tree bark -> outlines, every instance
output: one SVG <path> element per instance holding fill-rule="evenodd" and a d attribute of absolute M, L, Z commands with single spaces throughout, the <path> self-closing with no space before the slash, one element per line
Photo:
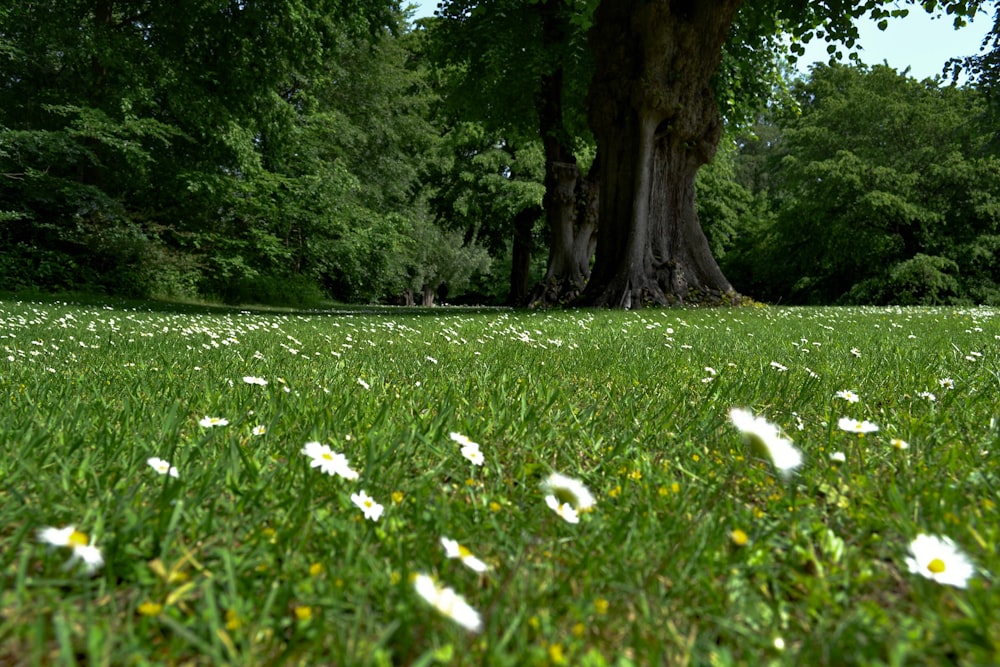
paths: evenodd
<path fill-rule="evenodd" d="M 552 305 L 569 301 L 581 292 L 589 275 L 590 255 L 581 256 L 589 247 L 593 229 L 581 224 L 577 219 L 578 210 L 577 203 L 578 188 L 583 179 L 571 147 L 572 141 L 565 126 L 563 115 L 564 70 L 560 65 L 541 76 L 536 105 L 545 159 L 545 190 L 543 204 L 549 231 L 549 255 L 546 275 L 534 289 L 529 300 L 531 306 Z M 537 5 L 541 20 L 543 45 L 548 49 L 563 48 L 567 39 L 567 28 L 564 17 L 560 17 L 560 0 L 547 0 Z"/>
<path fill-rule="evenodd" d="M 543 210 L 535 205 L 521 211 L 514 217 L 513 226 L 512 259 L 509 280 L 509 291 L 504 305 L 515 307 L 527 305 L 529 299 L 531 254 L 533 249 L 533 232 L 535 223 L 543 215 Z"/>
<path fill-rule="evenodd" d="M 664 304 L 696 302 L 720 303 L 739 299 L 711 254 L 696 213 L 694 191 L 696 172 L 714 156 L 723 129 L 711 83 L 721 61 L 722 49 L 741 0 L 604 0 L 598 8 L 590 37 L 597 67 L 588 97 L 590 122 L 602 161 L 598 239 L 594 270 L 578 304 L 603 307 L 636 308 L 648 303 Z"/>

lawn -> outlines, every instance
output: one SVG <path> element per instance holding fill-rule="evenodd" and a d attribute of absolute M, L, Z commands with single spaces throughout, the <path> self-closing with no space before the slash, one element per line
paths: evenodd
<path fill-rule="evenodd" d="M 358 310 L 291 312 L 25 302 L 0 301 L 0 494 L 0 664 L 385 665 L 813 665 L 1000 664 L 1000 598 L 994 586 L 1000 540 L 1000 315 L 989 309 L 792 309 L 593 311 Z M 737 430 L 734 407 L 802 457 L 797 466 Z M 955 548 L 927 554 L 923 535 L 949 539 Z M 554 487 L 543 484 L 554 472 L 569 477 Z"/>

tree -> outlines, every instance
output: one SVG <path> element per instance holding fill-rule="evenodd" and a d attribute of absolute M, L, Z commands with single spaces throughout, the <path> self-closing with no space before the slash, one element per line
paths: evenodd
<path fill-rule="evenodd" d="M 970 83 L 983 92 L 989 104 L 989 114 L 994 128 L 1000 128 L 1000 2 L 995 4 L 992 29 L 985 35 L 978 54 L 964 58 L 953 59 L 946 65 L 946 74 L 950 71 L 953 82 L 957 82 L 959 76 L 963 73 L 967 74 Z M 992 141 L 994 149 L 1000 149 L 1000 129 L 994 129 Z"/>
<path fill-rule="evenodd" d="M 782 302 L 819 304 L 842 303 L 997 303 L 1000 235 L 1000 162 L 988 147 L 993 127 L 983 122 L 984 96 L 976 89 L 942 86 L 937 80 L 916 81 L 886 66 L 866 67 L 816 66 L 807 80 L 795 86 L 801 114 L 777 116 L 778 126 L 759 132 L 763 140 L 742 144 L 752 168 L 743 170 L 748 185 L 771 203 L 770 215 L 751 214 L 738 224 L 736 250 L 725 258 L 726 267 L 754 288 L 753 296 Z"/>
<path fill-rule="evenodd" d="M 441 5 L 439 22 L 431 29 L 439 63 L 447 70 L 448 104 L 457 117 L 483 124 L 488 133 L 504 136 L 507 144 L 517 146 L 540 140 L 545 158 L 543 208 L 548 234 L 549 258 L 545 277 L 529 297 L 523 290 L 526 243 L 519 243 L 519 273 L 512 273 L 511 300 L 549 303 L 564 301 L 580 292 L 589 274 L 595 229 L 596 169 L 591 169 L 593 152 L 581 103 L 592 66 L 585 43 L 585 30 L 594 6 L 593 0 L 448 0 Z M 508 234 L 523 240 L 533 213 L 527 210 L 509 219 Z"/>
<path fill-rule="evenodd" d="M 821 32 L 824 37 L 852 44 L 858 33 L 851 19 L 869 13 L 877 19 L 903 10 L 884 10 L 880 1 L 841 3 L 777 2 L 743 3 L 739 0 L 604 0 L 598 7 L 590 37 L 596 68 L 588 98 L 591 123 L 602 165 L 598 246 L 593 272 L 580 302 L 588 306 L 637 307 L 646 302 L 663 304 L 699 300 L 717 303 L 736 299 L 736 292 L 718 267 L 699 224 L 695 204 L 695 179 L 699 168 L 712 158 L 722 133 L 716 81 L 726 44 L 736 35 L 751 42 L 784 30 L 804 39 Z M 982 2 L 938 2 L 927 0 L 921 4 L 930 12 L 941 7 L 960 16 L 976 12 Z"/>
<path fill-rule="evenodd" d="M 502 136 L 489 133 L 481 122 L 464 121 L 455 123 L 446 133 L 439 147 L 444 155 L 432 164 L 429 182 L 434 184 L 431 205 L 435 209 L 439 223 L 450 229 L 463 230 L 467 239 L 476 239 L 486 247 L 494 258 L 500 260 L 510 256 L 510 269 L 506 295 L 496 299 L 512 306 L 522 306 L 528 301 L 530 290 L 531 258 L 535 248 L 536 226 L 543 218 L 541 204 L 544 194 L 544 159 L 541 146 L 537 140 L 516 146 Z"/>
<path fill-rule="evenodd" d="M 419 54 L 421 34 L 403 31 L 401 24 L 396 32 L 387 29 L 377 34 L 360 37 L 345 33 L 329 47 L 323 69 L 289 81 L 283 92 L 294 115 L 290 122 L 262 135 L 262 170 L 258 175 L 262 186 L 270 180 L 280 186 L 261 201 L 275 208 L 262 210 L 261 222 L 270 221 L 288 254 L 285 274 L 306 276 L 319 283 L 326 294 L 343 301 L 371 301 L 394 298 L 408 286 L 408 274 L 417 269 L 418 259 L 441 240 L 440 230 L 429 229 L 431 214 L 422 184 L 429 169 L 437 167 L 440 139 L 428 119 L 436 97 L 428 84 Z M 276 274 L 283 269 L 275 264 L 267 272 Z"/>
<path fill-rule="evenodd" d="M 404 283 L 397 251 L 410 248 L 410 232 L 428 216 L 417 186 L 434 134 L 426 121 L 428 98 L 397 3 L 386 0 L 283 0 L 279 2 L 179 1 L 175 3 L 49 0 L 0 9 L 0 146 L 0 239 L 6 251 L 0 263 L 5 285 L 95 289 L 144 295 L 207 296 L 231 300 L 293 300 L 297 294 L 319 296 L 319 285 L 339 298 L 370 299 Z"/>

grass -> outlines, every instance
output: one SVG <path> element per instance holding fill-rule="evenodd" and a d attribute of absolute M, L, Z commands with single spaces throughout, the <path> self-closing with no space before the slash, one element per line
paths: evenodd
<path fill-rule="evenodd" d="M 0 495 L 0 664 L 565 665 L 739 664 L 814 665 L 996 664 L 1000 660 L 998 475 L 1000 319 L 994 311 L 970 309 L 786 309 L 520 312 L 488 311 L 191 312 L 7 300 L 0 303 Z M 727 417 L 731 407 L 744 407 L 782 427 L 806 461 L 788 483 L 745 445 Z M 942 585 L 907 570 L 908 545 L 920 532 L 951 537 L 978 567 L 966 590 Z M 540 483 L 553 470 L 581 479 L 597 498 L 596 508 L 571 525 L 546 506 Z M 483 632 L 471 634 L 423 601 L 411 582 L 422 572 L 451 587 L 482 615 Z M 38 529 L 74 525 L 100 547 L 106 563 L 92 576 L 62 566 L 69 552 L 38 543 Z M 300 452 L 312 440 L 343 453 L 360 476 L 356 481 L 323 474 Z M 491 568 L 482 575 L 445 556 L 440 537 L 455 538 Z M 365 519 L 350 497 L 363 489 L 386 508 L 377 522 Z M 874 421 L 881 431 L 861 437 L 836 428 L 840 416 Z M 485 465 L 467 462 L 451 431 L 480 443 Z M 178 468 L 178 478 L 159 474 L 146 462 L 160 456 Z M 204 416 L 225 418 L 229 425 L 207 428 L 198 424 Z M 859 393 L 858 404 L 834 397 L 842 389 Z M 243 376 L 265 378 L 267 386 L 246 383 Z"/>

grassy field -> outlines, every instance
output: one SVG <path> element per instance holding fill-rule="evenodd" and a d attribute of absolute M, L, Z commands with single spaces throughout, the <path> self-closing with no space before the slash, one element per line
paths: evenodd
<path fill-rule="evenodd" d="M 280 313 L 154 309 L 0 301 L 0 494 L 0 664 L 465 665 L 935 665 L 1000 663 L 1000 595 L 995 587 L 1000 539 L 1000 318 L 994 311 L 970 309 L 786 309 L 514 312 L 418 311 Z M 744 408 L 776 425 L 802 454 L 803 464 L 787 478 L 745 442 L 729 417 L 732 408 Z M 960 568 L 960 553 L 911 573 L 910 544 L 920 534 L 949 537 L 975 567 L 965 588 L 930 579 L 941 567 Z M 541 482 L 554 471 L 580 480 L 596 503 L 573 524 L 549 505 Z M 841 417 L 873 422 L 880 429 L 863 435 L 839 428 Z M 418 588 L 452 613 L 452 619 L 419 595 Z"/>

